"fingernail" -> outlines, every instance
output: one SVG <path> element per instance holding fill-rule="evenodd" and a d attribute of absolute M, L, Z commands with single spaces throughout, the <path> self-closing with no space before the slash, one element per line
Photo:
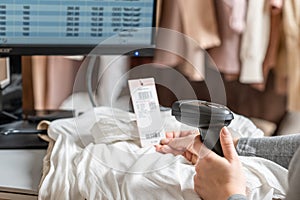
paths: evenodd
<path fill-rule="evenodd" d="M 227 126 L 223 127 L 223 131 L 222 131 L 224 135 L 229 135 L 230 133 L 227 127 L 225 127 Z"/>
<path fill-rule="evenodd" d="M 173 138 L 174 136 L 172 135 L 175 135 L 171 132 L 167 132 L 166 135 L 167 138 Z"/>
<path fill-rule="evenodd" d="M 165 138 L 161 140 L 161 144 L 168 144 L 170 141 L 170 139 L 166 138 Z"/>

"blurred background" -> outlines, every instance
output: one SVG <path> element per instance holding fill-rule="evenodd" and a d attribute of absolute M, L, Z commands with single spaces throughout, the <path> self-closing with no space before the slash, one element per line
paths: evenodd
<path fill-rule="evenodd" d="M 169 29 L 182 33 L 197 43 L 198 47 L 194 47 L 184 40 L 180 41 L 175 38 L 165 36 L 158 32 L 156 40 L 157 44 L 161 42 L 169 44 L 173 48 L 184 52 L 184 58 L 173 53 L 156 50 L 152 56 L 124 56 L 116 62 L 112 61 L 117 57 L 111 56 L 101 56 L 97 64 L 98 74 L 106 70 L 108 63 L 119 66 L 105 72 L 105 76 L 95 83 L 101 86 L 97 106 L 109 106 L 109 100 L 105 97 L 110 97 L 115 84 L 125 73 L 138 66 L 146 64 L 151 64 L 167 66 L 181 73 L 190 83 L 196 94 L 198 99 L 205 100 L 210 100 L 210 95 L 206 86 L 205 77 L 210 70 L 204 64 L 203 48 L 216 65 L 222 76 L 226 92 L 227 106 L 233 111 L 251 118 L 256 125 L 264 130 L 266 135 L 285 134 L 300 131 L 299 122 L 300 116 L 300 0 L 285 1 L 281 0 L 191 0 L 187 1 L 177 0 L 158 0 L 156 18 L 158 27 Z M 23 93 L 23 110 L 30 110 L 61 109 L 68 108 L 66 102 L 70 97 L 82 93 L 84 99 L 88 99 L 84 85 L 74 88 L 74 83 L 77 78 L 77 73 L 83 65 L 84 56 L 22 56 Z M 171 90 L 164 86 L 157 84 L 159 101 L 162 106 L 170 107 L 177 98 Z M 166 76 L 168 82 L 176 84 L 177 80 Z M 193 66 L 185 58 L 195 61 L 198 66 Z M 162 71 L 168 71 L 161 66 Z"/>

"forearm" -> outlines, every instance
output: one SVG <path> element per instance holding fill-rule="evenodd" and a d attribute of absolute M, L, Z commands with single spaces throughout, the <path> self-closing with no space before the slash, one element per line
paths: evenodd
<path fill-rule="evenodd" d="M 254 138 L 240 138 L 237 144 L 236 148 L 239 155 L 244 156 L 252 156 L 261 157 L 275 162 L 283 167 L 288 168 L 290 161 L 297 149 L 300 145 L 300 134 L 293 134 L 295 135 L 276 136 L 272 137 Z"/>

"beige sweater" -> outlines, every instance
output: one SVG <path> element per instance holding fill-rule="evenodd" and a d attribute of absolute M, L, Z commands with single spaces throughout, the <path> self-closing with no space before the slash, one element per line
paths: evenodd
<path fill-rule="evenodd" d="M 157 42 L 157 47 L 161 50 L 156 50 L 154 61 L 163 65 L 170 67 L 178 67 L 182 73 L 192 80 L 202 80 L 204 73 L 204 58 L 202 50 L 205 49 L 220 45 L 221 41 L 218 35 L 217 23 L 215 13 L 215 9 L 213 0 L 190 0 L 186 1 L 180 0 L 162 0 L 162 5 L 160 11 L 159 27 L 165 28 L 165 30 L 158 31 Z"/>
<path fill-rule="evenodd" d="M 286 45 L 287 67 L 288 89 L 288 110 L 295 110 L 300 111 L 300 0 L 285 0 L 283 8 L 283 28 L 285 36 L 286 41 Z"/>

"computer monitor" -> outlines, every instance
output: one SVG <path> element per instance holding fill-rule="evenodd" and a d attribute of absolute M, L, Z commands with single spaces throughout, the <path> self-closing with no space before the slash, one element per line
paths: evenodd
<path fill-rule="evenodd" d="M 156 14 L 156 0 L 54 0 L 0 0 L 0 57 L 8 57 L 14 63 L 20 64 L 20 57 L 26 55 L 88 55 L 96 49 L 97 54 L 102 55 L 121 55 L 125 54 L 130 55 L 149 56 L 153 55 L 155 30 Z M 14 69 L 22 67 L 14 65 Z"/>
<path fill-rule="evenodd" d="M 119 54 L 125 52 L 129 53 L 136 49 L 145 50 L 144 53 L 151 52 L 154 46 L 154 32 L 151 27 L 155 27 L 156 5 L 156 0 L 55 0 L 0 0 L 0 56 L 11 55 L 79 55 L 91 53 L 89 52 L 100 43 L 102 47 L 98 49 L 98 54 Z M 113 39 L 107 39 L 113 37 Z"/>

